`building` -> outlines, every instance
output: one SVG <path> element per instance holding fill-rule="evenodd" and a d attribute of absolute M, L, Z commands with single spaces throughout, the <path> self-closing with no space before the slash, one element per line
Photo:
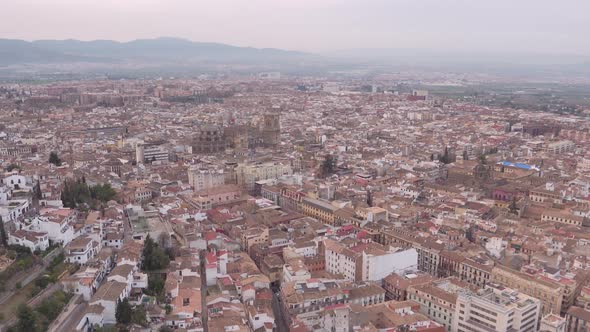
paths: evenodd
<path fill-rule="evenodd" d="M 45 251 L 49 246 L 49 242 L 47 233 L 43 232 L 39 232 L 24 230 L 18 230 L 8 234 L 8 245 L 18 245 L 23 246 L 29 248 L 32 252 L 37 251 Z"/>
<path fill-rule="evenodd" d="M 240 188 L 235 185 L 221 185 L 213 188 L 206 189 L 196 192 L 191 196 L 187 198 L 188 202 L 197 208 L 203 210 L 209 210 L 217 206 L 232 203 L 238 201 L 242 196 Z"/>
<path fill-rule="evenodd" d="M 151 142 L 153 143 L 138 144 L 136 147 L 136 161 L 139 163 L 150 163 L 156 161 L 169 161 L 169 152 L 167 148 L 163 142 Z"/>
<path fill-rule="evenodd" d="M 263 119 L 264 122 L 262 131 L 263 137 L 263 141 L 264 145 L 270 147 L 277 146 L 280 142 L 280 115 L 278 110 L 264 114 Z"/>
<path fill-rule="evenodd" d="M 300 210 L 304 215 L 312 217 L 317 219 L 324 223 L 331 225 L 335 225 L 336 219 L 335 213 L 339 208 L 333 205 L 328 201 L 316 199 L 306 197 L 302 199 L 300 205 Z"/>
<path fill-rule="evenodd" d="M 392 273 L 384 278 L 382 285 L 386 292 L 386 300 L 402 301 L 406 301 L 408 298 L 408 288 L 411 286 L 423 284 L 428 283 L 434 280 L 435 278 L 429 274 L 423 273 L 410 273 L 404 274 Z"/>
<path fill-rule="evenodd" d="M 283 315 L 289 324 L 295 320 L 299 321 L 309 328 L 319 323 L 321 318 L 319 314 L 325 307 L 333 305 L 348 303 L 349 299 L 349 292 L 341 287 L 336 281 L 325 279 L 310 279 L 305 281 L 297 281 L 284 283 L 281 288 L 280 299 L 280 303 L 282 306 Z"/>
<path fill-rule="evenodd" d="M 193 166 L 188 169 L 188 179 L 190 184 L 194 191 L 200 191 L 206 189 L 212 188 L 217 186 L 225 184 L 225 176 L 222 171 L 220 171 Z"/>
<path fill-rule="evenodd" d="M 40 211 L 40 215 L 33 220 L 31 224 L 31 230 L 47 233 L 50 243 L 58 243 L 64 245 L 64 246 L 71 242 L 74 238 L 74 230 L 72 225 L 76 220 L 76 211 L 71 209 L 45 209 Z"/>
<path fill-rule="evenodd" d="M 366 281 L 380 281 L 388 275 L 394 272 L 399 273 L 405 273 L 415 271 L 417 263 L 417 254 L 416 250 L 412 249 L 405 250 L 400 248 L 386 247 L 376 243 L 361 243 L 349 248 L 338 242 L 329 239 L 324 241 L 325 253 L 325 265 L 326 271 L 335 274 L 341 274 L 348 280 L 357 282 Z"/>
<path fill-rule="evenodd" d="M 453 331 L 461 332 L 476 331 L 496 331 L 500 332 L 525 331 L 536 331 L 538 327 L 541 308 L 541 304 L 539 300 L 532 297 L 504 287 L 499 285 L 489 284 L 486 288 L 475 293 L 466 291 L 459 293 L 455 310 L 455 319 L 453 325 Z"/>
<path fill-rule="evenodd" d="M 541 279 L 537 279 L 531 276 L 504 266 L 498 265 L 492 269 L 491 278 L 492 282 L 502 285 L 536 298 L 541 299 L 542 303 L 542 312 L 544 316 L 551 313 L 560 313 L 563 299 L 563 286 L 556 282 Z"/>
<path fill-rule="evenodd" d="M 590 311 L 577 306 L 573 306 L 568 309 L 566 316 L 566 331 L 571 332 L 585 332 L 590 331 Z"/>
<path fill-rule="evenodd" d="M 97 254 L 101 247 L 99 242 L 94 241 L 91 237 L 85 236 L 81 236 L 68 243 L 64 248 L 65 256 L 67 261 L 70 263 L 85 264 Z"/>
<path fill-rule="evenodd" d="M 199 127 L 196 132 L 192 142 L 193 150 L 193 154 L 212 154 L 221 152 L 225 151 L 226 145 L 226 139 L 224 133 L 224 128 L 220 126 L 216 125 L 208 124 L 204 124 Z"/>
<path fill-rule="evenodd" d="M 546 150 L 548 153 L 557 154 L 561 154 L 569 152 L 572 152 L 575 148 L 575 143 L 569 140 L 559 140 L 561 141 L 552 142 L 547 144 Z"/>
<path fill-rule="evenodd" d="M 543 317 L 540 324 L 540 331 L 547 332 L 566 332 L 566 327 L 567 322 L 565 318 L 555 314 L 550 314 Z"/>
<path fill-rule="evenodd" d="M 237 185 L 244 187 L 247 191 L 252 192 L 255 190 L 256 182 L 261 180 L 276 179 L 282 176 L 291 175 L 293 172 L 291 166 L 273 162 L 267 162 L 269 163 L 253 164 L 240 164 L 235 168 Z"/>
<path fill-rule="evenodd" d="M 420 312 L 440 324 L 444 326 L 447 332 L 456 331 L 453 328 L 458 293 L 465 290 L 470 290 L 469 284 L 462 281 L 457 278 L 452 277 L 444 279 L 437 280 L 427 283 L 410 286 L 408 289 L 408 300 L 414 301 L 420 304 Z"/>

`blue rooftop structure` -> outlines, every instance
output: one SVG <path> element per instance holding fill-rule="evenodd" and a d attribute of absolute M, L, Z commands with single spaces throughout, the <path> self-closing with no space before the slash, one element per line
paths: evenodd
<path fill-rule="evenodd" d="M 502 161 L 497 164 L 499 164 L 509 167 L 514 167 L 526 170 L 534 170 L 538 171 L 540 169 L 536 166 L 533 166 L 522 163 L 515 163 L 506 161 Z"/>

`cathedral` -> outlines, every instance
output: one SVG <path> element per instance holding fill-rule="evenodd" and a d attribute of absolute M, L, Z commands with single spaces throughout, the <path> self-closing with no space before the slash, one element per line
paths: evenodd
<path fill-rule="evenodd" d="M 245 154 L 248 150 L 263 147 L 271 148 L 280 145 L 280 112 L 274 109 L 262 115 L 262 121 L 257 124 L 252 123 L 245 125 L 235 125 L 225 126 L 214 124 L 203 124 L 198 127 L 192 141 L 193 154 L 213 154 L 223 152 L 228 148 L 233 149 L 236 154 Z"/>

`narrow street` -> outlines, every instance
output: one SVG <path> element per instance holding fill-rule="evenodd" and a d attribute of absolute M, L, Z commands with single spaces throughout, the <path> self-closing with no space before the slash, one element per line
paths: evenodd
<path fill-rule="evenodd" d="M 280 288 L 276 286 L 270 286 L 273 295 L 272 302 L 272 307 L 275 319 L 276 327 L 276 331 L 288 331 L 289 327 L 282 313 L 280 299 L 278 295 Z"/>
<path fill-rule="evenodd" d="M 205 258 L 207 251 L 202 249 L 199 253 L 200 263 L 201 288 L 202 315 L 201 319 L 202 319 L 203 326 L 204 332 L 208 332 L 208 314 L 206 302 L 207 292 L 207 286 L 205 268 Z"/>

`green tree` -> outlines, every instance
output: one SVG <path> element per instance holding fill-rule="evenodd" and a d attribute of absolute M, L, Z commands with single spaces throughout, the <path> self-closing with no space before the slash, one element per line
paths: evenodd
<path fill-rule="evenodd" d="M 517 213 L 518 215 L 518 209 L 516 201 L 516 197 L 513 197 L 511 202 L 508 208 L 510 212 L 511 213 L 516 215 Z"/>
<path fill-rule="evenodd" d="M 164 280 L 159 273 L 151 273 L 148 277 L 148 284 L 147 293 L 154 296 L 159 296 L 163 295 L 165 281 Z"/>
<path fill-rule="evenodd" d="M 449 154 L 448 147 L 445 147 L 444 153 L 440 158 L 439 156 L 439 161 L 445 164 L 447 164 L 451 163 L 451 159 Z"/>
<path fill-rule="evenodd" d="M 21 169 L 19 165 L 15 164 L 10 164 L 6 169 L 7 172 L 11 172 L 16 169 Z"/>
<path fill-rule="evenodd" d="M 35 198 L 40 199 L 42 198 L 42 192 L 39 180 L 37 180 L 35 187 L 34 186 L 33 191 Z"/>
<path fill-rule="evenodd" d="M 331 175 L 335 172 L 336 168 L 337 161 L 337 157 L 331 154 L 327 154 L 324 159 L 324 160 L 321 165 L 320 170 L 320 176 L 323 177 L 327 177 Z"/>
<path fill-rule="evenodd" d="M 129 303 L 127 298 L 126 298 L 122 301 L 118 301 L 115 315 L 117 323 L 121 324 L 126 325 L 130 324 L 132 320 L 132 316 L 133 312 L 131 305 Z"/>
<path fill-rule="evenodd" d="M 160 246 L 152 240 L 152 238 L 148 235 L 144 242 L 144 246 L 142 254 L 142 265 L 144 270 L 149 271 L 159 270 L 167 268 L 170 262 L 170 258 Z"/>
<path fill-rule="evenodd" d="M 61 166 L 62 162 L 57 153 L 58 152 L 52 151 L 49 156 L 49 163 L 53 164 L 57 166 Z"/>
<path fill-rule="evenodd" d="M 145 308 L 141 305 L 139 305 L 132 309 L 132 317 L 131 321 L 133 324 L 137 324 L 146 327 L 148 326 L 147 317 Z"/>
<path fill-rule="evenodd" d="M 1 216 L 0 217 L 0 240 L 3 246 L 6 248 L 8 247 L 8 238 L 4 223 Z"/>
<path fill-rule="evenodd" d="M 31 308 L 24 304 L 21 304 L 17 310 L 17 316 L 18 320 L 15 327 L 16 331 L 21 332 L 32 332 L 37 330 L 36 319 L 34 311 Z"/>

